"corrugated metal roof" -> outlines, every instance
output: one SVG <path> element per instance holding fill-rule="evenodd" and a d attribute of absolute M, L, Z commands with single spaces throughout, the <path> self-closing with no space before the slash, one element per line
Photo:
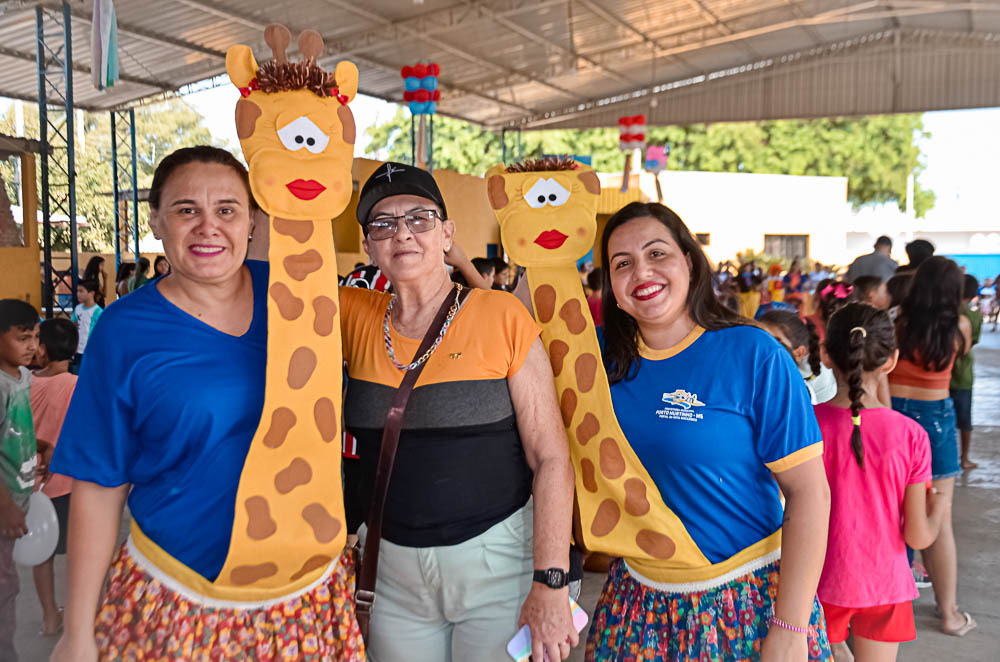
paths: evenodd
<path fill-rule="evenodd" d="M 96 91 L 90 83 L 90 2 L 71 2 L 76 105 L 94 110 L 121 107 L 223 74 L 225 49 L 236 43 L 250 44 L 264 60 L 263 27 L 272 22 L 284 23 L 295 33 L 309 27 L 320 31 L 326 41 L 325 67 L 347 58 L 359 64 L 361 92 L 397 102 L 402 98 L 401 66 L 434 60 L 442 66 L 440 112 L 492 127 L 531 128 L 610 126 L 622 115 L 646 112 L 650 124 L 889 112 L 1000 105 L 1000 2 L 916 0 L 496 0 L 116 0 L 122 80 L 108 91 Z M 0 64 L 5 72 L 0 95 L 36 100 L 38 92 L 34 6 L 44 6 L 46 34 L 61 33 L 61 1 L 5 3 L 0 16 Z"/>

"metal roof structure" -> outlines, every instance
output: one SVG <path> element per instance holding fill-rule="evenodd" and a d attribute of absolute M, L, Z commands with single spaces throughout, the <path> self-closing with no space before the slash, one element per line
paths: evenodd
<path fill-rule="evenodd" d="M 618 116 L 645 112 L 650 125 L 693 122 L 866 114 L 1000 105 L 1000 2 L 946 0 L 338 0 L 117 0 L 121 81 L 100 93 L 90 83 L 90 2 L 72 0 L 75 106 L 98 111 L 119 108 L 170 93 L 223 74 L 226 48 L 237 43 L 251 44 L 261 60 L 268 56 L 262 30 L 269 22 L 285 23 L 295 34 L 306 27 L 318 30 L 326 41 L 325 67 L 346 58 L 359 64 L 361 92 L 395 102 L 402 99 L 401 67 L 419 62 L 439 62 L 442 97 L 437 111 L 491 128 L 572 128 L 614 125 Z M 38 90 L 34 7 L 40 4 L 59 14 L 62 2 L 0 1 L 0 95 L 36 101 Z"/>

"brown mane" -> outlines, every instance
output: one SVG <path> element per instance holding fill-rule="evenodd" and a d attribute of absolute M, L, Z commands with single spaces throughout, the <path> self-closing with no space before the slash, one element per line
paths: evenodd
<path fill-rule="evenodd" d="M 321 97 L 329 97 L 338 95 L 338 88 L 334 74 L 323 71 L 312 61 L 300 62 L 283 62 L 279 63 L 272 59 L 263 63 L 257 73 L 257 83 L 261 91 L 270 94 L 279 92 L 299 90 L 309 90 Z"/>
<path fill-rule="evenodd" d="M 540 159 L 529 159 L 522 162 L 512 164 L 506 169 L 506 173 L 519 173 L 553 171 L 563 171 L 576 170 L 578 165 L 572 157 L 564 156 L 551 156 Z"/>

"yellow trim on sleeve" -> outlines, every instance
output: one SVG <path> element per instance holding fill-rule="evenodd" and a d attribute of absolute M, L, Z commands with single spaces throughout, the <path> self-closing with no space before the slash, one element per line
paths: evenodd
<path fill-rule="evenodd" d="M 640 335 L 637 341 L 639 354 L 642 358 L 652 360 L 661 360 L 670 358 L 679 354 L 686 349 L 698 339 L 706 330 L 702 327 L 695 325 L 688 335 L 676 345 L 665 349 L 653 349 L 647 346 Z"/>
<path fill-rule="evenodd" d="M 293 594 L 315 582 L 327 571 L 328 564 L 309 572 L 298 580 L 277 588 L 263 588 L 223 586 L 212 583 L 170 555 L 143 533 L 134 519 L 129 528 L 135 548 L 147 559 L 166 575 L 193 592 L 212 599 L 236 602 L 256 602 L 276 599 Z M 331 563 L 337 562 L 334 558 Z"/>
<path fill-rule="evenodd" d="M 778 460 L 764 464 L 773 472 L 780 473 L 790 469 L 818 456 L 822 456 L 824 447 L 822 441 L 798 450 Z"/>

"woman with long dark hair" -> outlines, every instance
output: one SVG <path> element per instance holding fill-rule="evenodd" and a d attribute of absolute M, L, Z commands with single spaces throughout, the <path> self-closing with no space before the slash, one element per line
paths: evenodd
<path fill-rule="evenodd" d="M 134 262 L 122 262 L 119 266 L 116 276 L 116 294 L 119 298 L 124 296 L 129 293 L 128 286 L 128 282 L 134 273 L 136 266 Z"/>
<path fill-rule="evenodd" d="M 710 264 L 682 220 L 662 204 L 631 203 L 610 218 L 602 236 L 604 355 L 616 417 L 632 450 L 650 477 L 639 505 L 633 487 L 625 486 L 624 510 L 630 514 L 664 508 L 672 525 L 659 532 L 677 543 L 668 557 L 614 560 L 593 620 L 587 648 L 587 660 L 662 659 L 744 660 L 749 659 L 830 660 L 823 614 L 815 595 L 825 555 L 830 496 L 822 460 L 822 443 L 807 389 L 791 356 L 769 335 L 722 305 L 714 294 Z M 615 468 L 601 456 L 602 474 Z M 779 485 L 788 503 L 782 512 Z"/>
<path fill-rule="evenodd" d="M 920 423 L 930 436 L 934 487 L 951 501 L 955 477 L 961 474 L 954 407 L 950 396 L 949 385 L 955 358 L 966 353 L 971 345 L 971 326 L 967 318 L 960 315 L 964 277 L 956 262 L 944 257 L 934 255 L 922 262 L 913 277 L 911 285 L 901 304 L 895 324 L 900 357 L 896 368 L 888 377 L 892 407 Z M 949 509 L 936 542 L 923 551 L 923 559 L 931 579 L 941 617 L 941 630 L 960 637 L 977 625 L 968 613 L 959 611 L 957 605 L 957 554 Z"/>

